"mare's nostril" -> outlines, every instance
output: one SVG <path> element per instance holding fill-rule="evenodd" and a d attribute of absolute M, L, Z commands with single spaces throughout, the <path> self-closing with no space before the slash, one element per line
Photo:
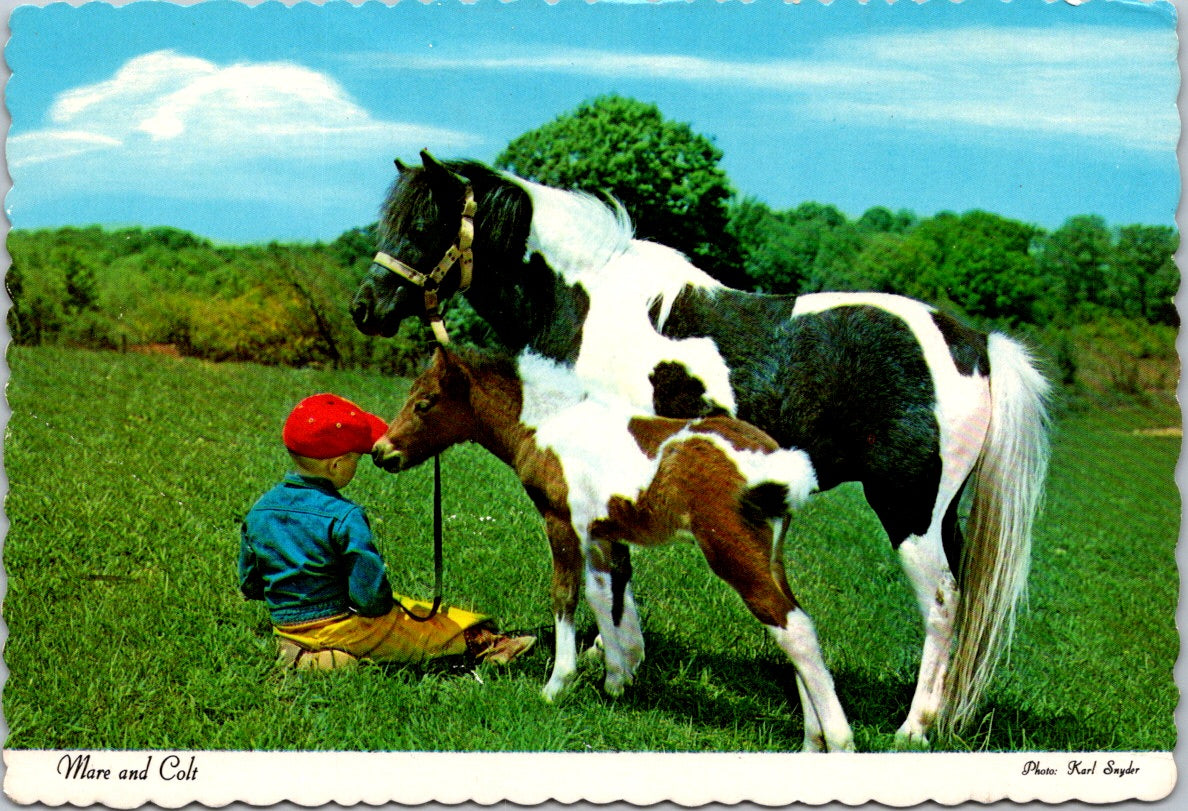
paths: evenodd
<path fill-rule="evenodd" d="M 352 318 L 357 326 L 363 325 L 366 321 L 370 308 L 368 303 L 361 292 L 355 296 L 350 310 Z"/>

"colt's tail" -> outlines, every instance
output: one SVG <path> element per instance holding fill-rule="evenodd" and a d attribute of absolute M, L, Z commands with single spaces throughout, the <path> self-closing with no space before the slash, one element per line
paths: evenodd
<path fill-rule="evenodd" d="M 741 493 L 739 506 L 744 519 L 755 525 L 770 521 L 783 519 L 801 508 L 810 495 L 817 487 L 816 474 L 807 453 L 798 449 L 784 449 L 776 448 L 751 462 L 754 467 L 748 471 L 750 480 L 758 482 L 749 486 Z"/>
<path fill-rule="evenodd" d="M 1047 403 L 1049 384 L 1035 367 L 1028 350 L 1009 338 L 998 333 L 989 335 L 991 414 L 986 440 L 971 478 L 972 502 L 966 529 L 960 576 L 960 595 L 955 623 L 956 644 L 947 674 L 938 729 L 944 735 L 955 733 L 971 718 L 1013 633 L 1016 605 L 1025 592 L 1029 570 L 1032 527 L 1041 502 L 1049 455 Z"/>

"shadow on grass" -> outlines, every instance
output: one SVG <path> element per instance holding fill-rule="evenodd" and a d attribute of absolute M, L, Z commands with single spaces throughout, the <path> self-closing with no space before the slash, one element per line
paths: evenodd
<path fill-rule="evenodd" d="M 675 720 L 716 727 L 755 740 L 765 739 L 773 751 L 799 751 L 803 740 L 803 717 L 791 662 L 773 655 L 749 657 L 695 648 L 659 633 L 647 634 L 647 657 L 633 686 L 619 699 L 604 698 L 628 710 L 665 713 Z M 936 749 L 948 751 L 1105 751 L 1131 749 L 1119 742 L 1111 725 L 1082 720 L 1070 713 L 1042 714 L 993 698 L 983 706 L 979 727 Z M 894 748 L 894 735 L 909 709 L 916 684 L 897 675 L 880 676 L 864 670 L 840 669 L 833 672 L 835 687 L 861 751 L 888 751 Z M 446 657 L 415 665 L 375 664 L 387 675 L 418 679 L 426 676 L 472 678 L 476 663 L 467 657 Z M 518 663 L 523 677 L 544 683 L 551 668 L 555 637 L 551 626 L 514 630 L 539 637 L 534 650 Z M 579 651 L 592 646 L 596 632 L 591 628 L 579 634 Z M 588 673 L 600 685 L 604 673 L 600 663 Z M 264 623 L 254 629 L 260 636 L 271 636 L 271 627 Z"/>
<path fill-rule="evenodd" d="M 1032 712 L 1007 703 L 990 700 L 983 706 L 981 723 L 976 730 L 967 731 L 962 741 L 952 747 L 978 751 L 1129 751 L 1135 747 L 1119 741 L 1113 724 L 1096 720 L 1092 723 L 1068 713 L 1044 714 Z"/>
<path fill-rule="evenodd" d="M 767 738 L 780 751 L 799 751 L 803 740 L 803 716 L 791 661 L 769 656 L 751 658 L 693 648 L 656 633 L 648 636 L 648 656 L 634 684 L 619 701 L 632 709 L 657 711 L 705 724 Z M 980 726 L 961 737 L 934 747 L 939 751 L 1106 751 L 1123 749 L 1111 725 L 1083 720 L 1070 713 L 1038 713 L 1007 702 L 989 700 L 983 707 Z M 894 734 L 908 713 L 916 684 L 899 676 L 878 676 L 869 671 L 842 669 L 833 672 L 836 689 L 861 751 L 886 751 L 894 749 Z M 781 697 L 786 706 L 773 712 L 771 708 Z"/>

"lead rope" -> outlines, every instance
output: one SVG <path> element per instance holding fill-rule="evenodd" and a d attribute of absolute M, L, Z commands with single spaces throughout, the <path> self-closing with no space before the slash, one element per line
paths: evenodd
<path fill-rule="evenodd" d="M 383 252 L 378 252 L 373 261 L 405 278 L 423 288 L 424 294 L 426 317 L 438 341 L 443 345 L 449 344 L 450 340 L 441 311 L 437 288 L 450 268 L 456 263 L 460 271 L 459 293 L 465 292 L 470 286 L 473 267 L 474 218 L 477 208 L 472 189 L 467 186 L 458 238 L 432 272 L 425 274 Z M 442 572 L 443 568 L 440 455 L 434 457 L 433 519 L 434 525 L 434 597 L 432 607 L 427 615 L 421 617 L 403 604 L 399 605 L 411 619 L 420 622 L 428 621 L 437 614 L 442 600 Z"/>
<path fill-rule="evenodd" d="M 397 600 L 397 603 L 410 618 L 418 622 L 426 622 L 433 618 L 438 612 L 442 602 L 443 544 L 440 456 L 434 456 L 433 522 L 434 558 L 434 593 L 432 606 L 426 615 L 419 615 L 410 608 Z"/>

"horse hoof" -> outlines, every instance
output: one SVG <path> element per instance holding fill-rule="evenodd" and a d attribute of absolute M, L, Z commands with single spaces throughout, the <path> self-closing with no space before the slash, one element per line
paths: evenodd
<path fill-rule="evenodd" d="M 931 748 L 929 739 L 925 731 L 921 729 L 909 728 L 906 724 L 895 734 L 894 746 L 897 751 L 925 751 Z"/>
<path fill-rule="evenodd" d="M 572 679 L 558 678 L 555 677 L 550 679 L 542 689 L 541 694 L 545 702 L 550 703 L 554 703 L 557 698 L 564 690 L 568 685 Z"/>
<path fill-rule="evenodd" d="M 604 690 L 611 696 L 616 698 L 621 696 L 625 691 L 625 689 L 633 683 L 633 679 L 623 674 L 616 674 L 612 675 L 608 675 L 604 683 Z"/>
<path fill-rule="evenodd" d="M 581 660 L 589 662 L 596 662 L 604 660 L 605 656 L 605 650 L 603 646 L 596 641 L 596 644 L 591 645 L 581 656 Z"/>

